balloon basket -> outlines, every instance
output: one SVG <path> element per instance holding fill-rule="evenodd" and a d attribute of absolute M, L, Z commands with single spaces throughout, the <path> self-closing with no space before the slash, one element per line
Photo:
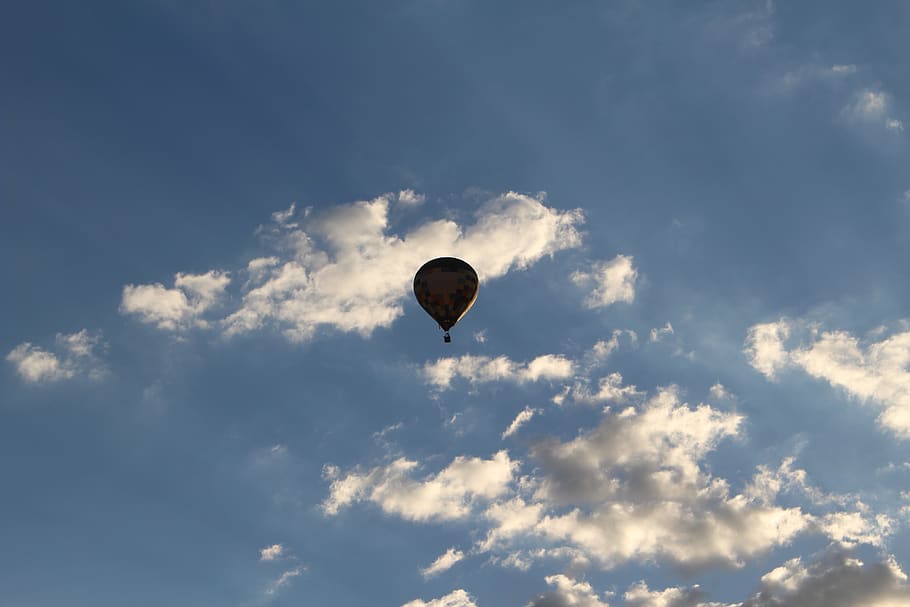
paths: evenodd
<path fill-rule="evenodd" d="M 451 337 L 448 331 L 446 331 L 443 337 L 445 343 L 451 343 Z"/>

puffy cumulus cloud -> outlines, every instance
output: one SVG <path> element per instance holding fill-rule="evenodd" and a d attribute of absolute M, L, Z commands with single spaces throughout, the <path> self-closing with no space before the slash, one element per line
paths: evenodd
<path fill-rule="evenodd" d="M 562 574 L 546 576 L 545 580 L 550 586 L 555 586 L 554 590 L 539 597 L 529 603 L 525 607 L 609 607 L 608 603 L 602 601 L 589 583 L 584 581 L 579 581 Z"/>
<path fill-rule="evenodd" d="M 6 360 L 13 364 L 19 377 L 26 382 L 34 384 L 49 383 L 80 377 L 86 377 L 92 380 L 101 380 L 108 372 L 98 355 L 98 351 L 103 351 L 106 347 L 99 333 L 95 335 L 85 329 L 71 334 L 57 334 L 54 351 L 46 350 L 29 342 L 25 342 L 12 349 L 6 356 Z"/>
<path fill-rule="evenodd" d="M 231 279 L 227 273 L 215 270 L 199 275 L 176 273 L 173 289 L 159 283 L 135 285 L 131 284 L 124 286 L 120 307 L 120 313 L 137 317 L 141 322 L 154 325 L 159 329 L 173 331 L 183 330 L 194 327 L 205 328 L 210 324 L 202 316 L 219 303 Z"/>
<path fill-rule="evenodd" d="M 607 412 L 600 426 L 567 442 L 549 440 L 538 443 L 530 452 L 542 472 L 524 481 L 525 493 L 494 503 L 483 513 L 491 528 L 477 546 L 479 551 L 515 553 L 513 560 L 532 560 L 537 557 L 528 544 L 572 548 L 606 569 L 628 561 L 670 560 L 687 569 L 716 564 L 741 567 L 745 560 L 791 541 L 799 533 L 814 530 L 812 516 L 795 507 L 784 508 L 747 494 L 732 494 L 726 480 L 713 477 L 703 469 L 702 460 L 723 439 L 739 435 L 742 418 L 737 414 L 721 412 L 706 405 L 688 407 L 673 389 L 664 389 L 639 408 L 631 407 L 617 413 Z"/>
<path fill-rule="evenodd" d="M 521 426 L 530 421 L 538 410 L 526 406 L 522 411 L 518 413 L 507 429 L 501 435 L 503 439 L 507 438 L 515 434 Z"/>
<path fill-rule="evenodd" d="M 425 578 L 430 578 L 435 576 L 442 572 L 446 571 L 464 558 L 464 553 L 451 546 L 447 551 L 434 560 L 432 564 L 425 568 L 421 569 L 421 575 Z"/>
<path fill-rule="evenodd" d="M 698 586 L 687 588 L 673 587 L 658 591 L 651 591 L 645 582 L 638 582 L 629 588 L 623 595 L 625 607 L 721 607 L 720 604 L 714 603 L 707 604 L 700 601 L 704 594 Z"/>
<path fill-rule="evenodd" d="M 278 559 L 284 555 L 285 549 L 281 544 L 276 544 L 260 549 L 260 561 L 273 561 Z"/>
<path fill-rule="evenodd" d="M 907 576 L 892 557 L 887 557 L 877 563 L 867 564 L 851 556 L 847 551 L 833 550 L 807 565 L 798 557 L 762 576 L 759 590 L 754 596 L 742 603 L 740 607 L 910 607 L 910 587 L 907 583 Z"/>
<path fill-rule="evenodd" d="M 337 207 L 320 214 L 307 214 L 299 225 L 286 219 L 271 226 L 269 234 L 276 238 L 282 253 L 280 259 L 259 265 L 244 290 L 241 306 L 222 321 L 227 336 L 245 333 L 267 325 L 278 326 L 291 341 L 309 340 L 320 326 L 368 336 L 378 327 L 389 327 L 403 312 L 403 302 L 409 296 L 414 270 L 428 259 L 448 254 L 468 260 L 483 280 L 495 279 L 514 269 L 525 269 L 546 255 L 581 245 L 582 236 L 578 229 L 584 219 L 580 210 L 563 211 L 546 206 L 541 199 L 509 191 L 488 201 L 479 209 L 473 223 L 464 227 L 451 220 L 429 221 L 400 236 L 389 232 L 392 194 Z"/>
<path fill-rule="evenodd" d="M 635 284 L 638 277 L 638 271 L 633 266 L 633 260 L 632 256 L 618 255 L 614 259 L 603 262 L 595 263 L 590 272 L 574 272 L 571 278 L 576 285 L 584 287 L 593 285 L 593 289 L 585 299 L 584 303 L 586 307 L 593 308 L 604 307 L 619 302 L 631 303 L 635 296 Z"/>
<path fill-rule="evenodd" d="M 472 597 L 464 589 L 457 589 L 446 595 L 429 601 L 424 601 L 420 599 L 416 599 L 402 605 L 402 607 L 477 607 Z"/>
<path fill-rule="evenodd" d="M 750 329 L 746 341 L 746 351 L 752 366 L 770 378 L 774 377 L 777 371 L 788 367 L 802 370 L 811 376 L 825 381 L 861 401 L 875 404 L 882 408 L 879 423 L 904 439 L 910 436 L 910 330 L 886 336 L 877 335 L 881 340 L 861 339 L 845 331 L 822 331 L 810 326 L 801 346 L 787 348 L 785 341 L 794 326 L 807 324 L 783 320 L 778 322 L 755 326 Z"/>
<path fill-rule="evenodd" d="M 507 492 L 517 466 L 509 457 L 507 451 L 500 451 L 487 461 L 476 457 L 457 457 L 442 471 L 419 481 L 411 477 L 418 467 L 416 462 L 401 458 L 386 466 L 374 468 L 366 473 L 351 472 L 342 477 L 337 469 L 330 467 L 326 469 L 326 477 L 332 480 L 329 495 L 321 506 L 326 515 L 335 515 L 343 508 L 360 501 L 374 502 L 388 514 L 395 514 L 405 519 L 417 521 L 462 519 L 471 514 L 479 500 L 492 500 Z"/>
<path fill-rule="evenodd" d="M 545 380 L 558 380 L 572 377 L 575 365 L 572 361 L 562 355 L 546 354 L 535 358 L 527 363 L 516 362 L 503 355 L 496 357 L 470 355 L 442 358 L 424 365 L 423 374 L 426 381 L 440 391 L 451 387 L 451 381 L 459 376 L 474 384 L 502 381 L 521 383 Z"/>

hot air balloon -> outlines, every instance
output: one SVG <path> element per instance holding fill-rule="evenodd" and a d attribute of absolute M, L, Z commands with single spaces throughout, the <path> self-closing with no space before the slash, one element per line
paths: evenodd
<path fill-rule="evenodd" d="M 414 290 L 418 303 L 439 325 L 444 332 L 444 342 L 451 343 L 449 331 L 464 315 L 472 306 L 478 295 L 479 281 L 476 271 L 465 261 L 451 257 L 441 257 L 426 262 L 417 272 L 414 279 Z"/>

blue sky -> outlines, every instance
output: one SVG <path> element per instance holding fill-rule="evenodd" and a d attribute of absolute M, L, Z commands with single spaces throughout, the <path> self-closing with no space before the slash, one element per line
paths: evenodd
<path fill-rule="evenodd" d="M 5 285 L 0 324 L 0 603 L 21 606 L 389 605 L 396 607 L 633 607 L 910 606 L 910 495 L 910 329 L 905 261 L 910 253 L 909 10 L 905 3 L 659 2 L 486 2 L 437 0 L 333 3 L 151 2 L 35 3 L 4 6 L 0 25 L 0 267 Z M 463 257 L 480 272 L 480 296 L 447 345 L 409 292 L 414 271 L 426 260 L 442 254 Z"/>

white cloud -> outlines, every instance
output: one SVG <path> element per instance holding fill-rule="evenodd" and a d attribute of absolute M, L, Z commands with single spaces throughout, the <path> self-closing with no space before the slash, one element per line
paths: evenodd
<path fill-rule="evenodd" d="M 769 379 L 775 379 L 777 372 L 787 366 L 789 358 L 783 343 L 790 337 L 791 325 L 787 319 L 781 318 L 779 321 L 754 325 L 748 330 L 745 343 L 746 347 L 744 351 L 753 367 L 762 373 Z"/>
<path fill-rule="evenodd" d="M 890 118 L 885 121 L 885 126 L 890 130 L 897 131 L 899 132 L 904 130 L 903 122 L 897 119 Z"/>
<path fill-rule="evenodd" d="M 607 306 L 619 302 L 631 303 L 635 296 L 635 283 L 639 273 L 633 266 L 633 260 L 631 256 L 619 255 L 611 260 L 594 264 L 590 272 L 574 272 L 571 278 L 576 285 L 583 286 L 590 286 L 593 282 L 594 288 L 584 301 L 585 306 L 589 308 L 597 308 Z"/>
<path fill-rule="evenodd" d="M 652 328 L 650 331 L 649 341 L 653 343 L 661 341 L 664 337 L 674 334 L 674 330 L 670 322 L 667 322 L 664 327 L 660 328 Z"/>
<path fill-rule="evenodd" d="M 843 551 L 832 551 L 813 562 L 806 564 L 798 557 L 762 576 L 760 590 L 751 598 L 740 604 L 743 607 L 910 607 L 910 587 L 907 583 L 907 577 L 892 556 L 875 563 L 866 564 Z"/>
<path fill-rule="evenodd" d="M 545 580 L 549 585 L 557 587 L 551 592 L 543 595 L 529 603 L 525 607 L 609 607 L 608 603 L 601 601 L 589 583 L 584 581 L 579 581 L 562 574 L 546 576 Z"/>
<path fill-rule="evenodd" d="M 494 279 L 514 269 L 525 269 L 541 258 L 582 244 L 578 226 L 584 221 L 580 210 L 562 211 L 545 206 L 541 199 L 510 192 L 492 199 L 481 207 L 473 224 L 462 227 L 450 219 L 427 222 L 403 235 L 388 233 L 391 195 L 340 206 L 320 215 L 307 217 L 305 229 L 280 225 L 273 227 L 283 254 L 279 263 L 263 268 L 244 290 L 242 305 L 223 321 L 227 336 L 248 332 L 270 324 L 281 329 L 290 341 L 309 340 L 320 326 L 368 336 L 377 328 L 390 326 L 403 312 L 403 302 L 411 296 L 411 283 L 415 270 L 428 259 L 446 254 L 466 259 L 477 270 L 482 281 Z"/>
<path fill-rule="evenodd" d="M 270 583 L 266 589 L 266 593 L 269 595 L 273 595 L 286 586 L 290 585 L 294 578 L 300 576 L 302 573 L 302 569 L 299 567 L 283 572 L 279 577 Z"/>
<path fill-rule="evenodd" d="M 214 270 L 199 275 L 176 273 L 173 289 L 159 283 L 134 285 L 126 285 L 123 290 L 120 308 L 121 313 L 136 316 L 141 322 L 156 325 L 159 329 L 173 331 L 183 330 L 193 327 L 205 328 L 210 323 L 202 317 L 205 313 L 218 304 L 230 282 L 229 274 Z"/>
<path fill-rule="evenodd" d="M 474 333 L 473 337 L 476 342 L 481 344 L 486 343 L 487 339 L 486 334 L 486 330 L 481 330 Z"/>
<path fill-rule="evenodd" d="M 15 366 L 16 371 L 22 380 L 33 384 L 50 383 L 82 376 L 94 380 L 101 380 L 107 373 L 107 369 L 97 356 L 96 351 L 105 349 L 106 345 L 102 340 L 100 334 L 93 334 L 84 329 L 73 334 L 57 334 L 54 352 L 46 350 L 29 342 L 25 342 L 17 346 L 7 354 L 6 360 Z"/>
<path fill-rule="evenodd" d="M 425 568 L 421 569 L 421 574 L 425 579 L 433 577 L 449 569 L 464 558 L 464 553 L 451 546 L 447 551 L 434 560 L 432 564 Z"/>
<path fill-rule="evenodd" d="M 410 601 L 401 607 L 478 607 L 472 598 L 464 589 L 456 589 L 450 593 L 437 599 L 433 599 L 428 602 L 418 599 Z"/>
<path fill-rule="evenodd" d="M 715 399 L 720 400 L 734 399 L 735 395 L 728 390 L 728 389 L 719 382 L 712 385 L 709 390 L 709 394 Z"/>
<path fill-rule="evenodd" d="M 537 357 L 526 363 L 514 362 L 506 356 L 495 357 L 472 355 L 442 358 L 424 365 L 423 372 L 426 381 L 441 391 L 451 387 L 451 381 L 459 376 L 474 384 L 502 381 L 522 383 L 544 380 L 557 380 L 572 377 L 575 363 L 561 355 L 546 354 Z"/>
<path fill-rule="evenodd" d="M 559 394 L 552 399 L 555 404 L 562 405 L 568 397 L 575 403 L 591 405 L 610 403 L 624 403 L 644 395 L 635 385 L 623 385 L 623 376 L 618 372 L 613 372 L 600 379 L 596 389 L 591 389 L 588 379 L 580 379 L 572 386 L 565 389 L 563 393 Z"/>
<path fill-rule="evenodd" d="M 704 594 L 697 585 L 690 588 L 671 587 L 660 591 L 650 590 L 645 582 L 638 582 L 632 586 L 624 593 L 625 607 L 709 607 L 700 601 Z"/>
<path fill-rule="evenodd" d="M 273 561 L 278 559 L 284 555 L 284 547 L 280 544 L 276 544 L 260 549 L 260 561 Z"/>
<path fill-rule="evenodd" d="M 477 546 L 480 551 L 513 553 L 518 546 L 518 559 L 535 559 L 534 552 L 520 547 L 533 543 L 554 548 L 565 547 L 577 550 L 602 567 L 609 568 L 625 562 L 667 559 L 688 568 L 717 564 L 740 567 L 746 559 L 787 543 L 800 533 L 811 530 L 814 519 L 797 508 L 783 508 L 743 494 L 732 495 L 726 481 L 707 474 L 700 462 L 723 438 L 738 436 L 742 418 L 737 414 L 720 412 L 705 404 L 694 408 L 680 402 L 675 389 L 664 389 L 638 409 L 630 407 L 618 413 L 608 412 L 599 427 L 567 442 L 542 441 L 531 452 L 542 473 L 523 482 L 528 492 L 494 503 L 483 513 L 491 528 Z"/>
<path fill-rule="evenodd" d="M 519 412 L 506 430 L 502 434 L 503 439 L 507 438 L 515 434 L 520 427 L 532 419 L 537 410 L 530 407 L 526 407 L 520 412 Z"/>
<path fill-rule="evenodd" d="M 808 344 L 787 350 L 784 342 L 793 328 L 807 324 L 783 321 L 754 326 L 748 331 L 746 351 L 753 366 L 769 378 L 774 378 L 776 372 L 787 367 L 800 369 L 813 377 L 824 380 L 860 401 L 876 404 L 883 409 L 878 422 L 901 437 L 910 437 L 910 335 L 910 331 L 894 334 L 879 341 L 862 340 L 845 331 L 811 332 L 803 341 Z"/>
<path fill-rule="evenodd" d="M 517 464 L 510 459 L 506 451 L 500 451 L 488 460 L 472 457 L 456 457 L 443 471 L 422 480 L 414 480 L 411 476 L 418 468 L 418 463 L 401 458 L 386 466 L 374 468 L 366 473 L 351 472 L 342 478 L 336 468 L 328 468 L 326 477 L 332 479 L 329 496 L 321 506 L 327 515 L 335 515 L 343 508 L 360 501 L 374 502 L 388 514 L 396 514 L 405 519 L 417 521 L 462 519 L 470 515 L 478 502 L 496 498 L 504 494 L 512 481 Z"/>
<path fill-rule="evenodd" d="M 426 201 L 426 196 L 422 194 L 417 193 L 413 190 L 409 189 L 405 189 L 400 191 L 397 196 L 398 204 L 406 206 L 418 206 Z"/>

